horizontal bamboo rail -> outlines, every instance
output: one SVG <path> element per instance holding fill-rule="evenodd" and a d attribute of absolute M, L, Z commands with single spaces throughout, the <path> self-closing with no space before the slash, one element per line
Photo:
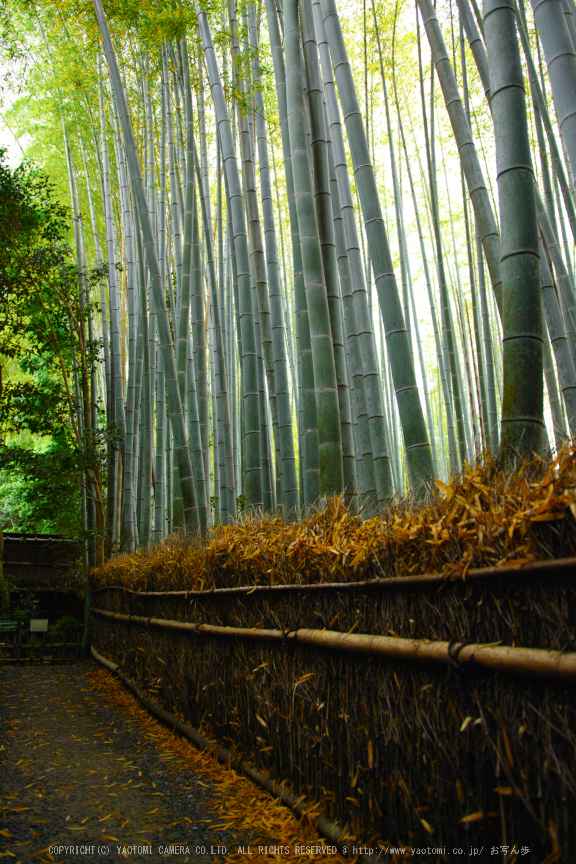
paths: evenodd
<path fill-rule="evenodd" d="M 303 798 L 296 798 L 284 788 L 258 771 L 246 761 L 235 758 L 229 751 L 210 741 L 188 723 L 179 720 L 172 714 L 166 711 L 146 696 L 142 690 L 123 673 L 119 666 L 103 656 L 92 645 L 91 652 L 95 659 L 110 670 L 116 673 L 123 683 L 138 699 L 147 710 L 190 740 L 200 749 L 212 751 L 217 755 L 218 761 L 232 769 L 243 773 L 255 783 L 267 791 L 295 813 L 300 818 L 306 814 L 307 809 L 303 803 Z M 346 837 L 346 832 L 332 821 L 323 816 L 318 816 L 313 819 L 319 834 L 327 839 L 341 850 Z"/>
<path fill-rule="evenodd" d="M 130 589 L 123 586 L 106 586 L 94 589 L 94 593 L 108 590 L 121 591 L 143 597 L 179 596 L 184 597 L 205 597 L 215 595 L 253 594 L 283 592 L 305 592 L 375 588 L 383 587 L 400 588 L 444 584 L 464 584 L 471 581 L 494 578 L 503 578 L 521 575 L 527 577 L 576 575 L 576 558 L 568 558 L 539 561 L 521 565 L 469 569 L 464 575 L 462 570 L 456 569 L 448 573 L 419 574 L 407 576 L 398 576 L 352 582 L 242 586 L 201 590 L 153 591 L 145 591 Z"/>
<path fill-rule="evenodd" d="M 290 631 L 222 626 L 131 615 L 93 608 L 91 612 L 102 617 L 134 624 L 221 637 L 229 637 L 311 645 L 319 648 L 364 655 L 375 656 L 397 661 L 405 661 L 438 665 L 453 665 L 459 668 L 484 669 L 531 677 L 546 677 L 576 682 L 576 652 L 566 653 L 554 650 L 468 643 L 421 640 L 368 634 L 356 634 L 304 628 Z"/>

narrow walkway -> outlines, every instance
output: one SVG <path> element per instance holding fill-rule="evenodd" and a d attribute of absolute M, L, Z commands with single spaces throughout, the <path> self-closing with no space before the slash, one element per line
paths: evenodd
<path fill-rule="evenodd" d="M 208 824 L 217 821 L 220 793 L 212 782 L 157 745 L 153 738 L 117 704 L 93 687 L 99 673 L 91 662 L 51 667 L 0 667 L 0 857 L 15 862 L 117 861 L 125 854 L 133 861 L 167 861 L 210 862 L 223 859 L 223 845 L 236 852 L 239 842 L 250 842 L 251 837 L 216 829 Z M 69 847 L 61 852 L 48 848 L 56 846 Z M 177 851 L 165 849 L 171 846 L 183 847 Z"/>

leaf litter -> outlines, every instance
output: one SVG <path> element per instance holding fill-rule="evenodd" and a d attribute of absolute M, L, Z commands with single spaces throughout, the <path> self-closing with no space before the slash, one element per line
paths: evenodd
<path fill-rule="evenodd" d="M 151 742 L 168 754 L 178 757 L 178 766 L 198 774 L 216 788 L 217 797 L 214 809 L 217 815 L 211 820 L 204 820 L 212 829 L 225 828 L 233 834 L 237 832 L 239 839 L 236 850 L 218 859 L 227 862 L 235 862 L 246 858 L 238 849 L 246 846 L 245 836 L 248 832 L 256 839 L 250 844 L 252 864 L 263 864 L 277 859 L 270 850 L 277 846 L 289 847 L 289 854 L 282 854 L 281 859 L 286 864 L 302 864 L 318 856 L 294 853 L 294 846 L 321 846 L 326 845 L 316 832 L 313 821 L 322 811 L 323 801 L 316 802 L 302 819 L 298 819 L 294 813 L 251 782 L 248 778 L 220 764 L 212 753 L 198 749 L 150 716 L 125 689 L 115 676 L 103 669 L 95 669 L 87 677 L 91 687 L 101 693 L 108 703 L 120 707 L 136 725 L 143 730 Z M 327 856 L 333 864 L 350 864 L 351 859 L 338 854 Z M 200 785 L 206 785 L 197 779 Z"/>

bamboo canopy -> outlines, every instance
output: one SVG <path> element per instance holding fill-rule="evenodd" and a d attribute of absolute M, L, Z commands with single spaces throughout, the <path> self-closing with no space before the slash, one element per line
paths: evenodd
<path fill-rule="evenodd" d="M 86 564 L 101 565 L 113 552 L 148 548 L 180 530 L 193 537 L 263 512 L 297 521 L 336 496 L 365 519 L 405 496 L 413 503 L 428 499 L 435 480 L 447 485 L 468 467 L 508 451 L 512 467 L 525 457 L 556 457 L 576 430 L 576 293 L 574 276 L 576 134 L 574 112 L 575 30 L 572 0 L 478 5 L 465 0 L 452 4 L 354 3 L 345 13 L 336 0 L 247 3 L 150 9 L 42 0 L 33 10 L 19 0 L 9 0 L 10 56 L 28 59 L 18 72 L 20 90 L 34 96 L 26 110 L 16 99 L 4 114 L 20 136 L 43 106 L 53 123 L 30 123 L 29 154 L 54 174 L 59 193 L 71 204 L 70 254 L 78 272 L 80 320 L 75 323 L 71 359 L 60 363 L 81 477 Z"/>

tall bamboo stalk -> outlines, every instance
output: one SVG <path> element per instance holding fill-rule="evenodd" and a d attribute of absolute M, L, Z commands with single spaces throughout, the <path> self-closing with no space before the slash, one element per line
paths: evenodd
<path fill-rule="evenodd" d="M 523 79 L 513 0 L 484 0 L 484 30 L 488 52 L 491 88 L 491 104 L 495 132 L 502 239 L 502 314 L 504 336 L 503 349 L 504 371 L 502 417 L 502 444 L 523 453 L 541 452 L 543 427 L 543 380 L 542 335 L 537 218 Z"/>
<path fill-rule="evenodd" d="M 267 20 L 273 59 L 275 83 L 279 112 L 282 145 L 289 213 L 293 263 L 293 285 L 298 361 L 299 365 L 298 386 L 300 397 L 298 401 L 299 458 L 301 503 L 305 508 L 315 504 L 320 495 L 320 481 L 318 421 L 310 331 L 303 273 L 302 256 L 294 187 L 294 178 L 288 120 L 285 67 L 277 14 L 274 0 L 265 0 Z"/>
<path fill-rule="evenodd" d="M 329 308 L 330 326 L 338 391 L 338 400 L 342 449 L 345 501 L 353 506 L 357 490 L 356 468 L 351 421 L 351 413 L 342 319 L 342 299 L 340 290 L 333 221 L 324 97 L 313 14 L 312 0 L 300 0 L 299 5 L 302 30 L 303 48 L 307 87 L 307 104 L 311 130 L 311 153 L 313 168 L 313 184 L 324 275 Z"/>
<path fill-rule="evenodd" d="M 269 296 L 273 368 L 281 469 L 281 475 L 284 510 L 289 519 L 297 515 L 298 503 L 298 491 L 286 351 L 286 344 L 290 344 L 290 336 L 286 342 L 278 266 L 277 239 L 273 208 L 267 135 L 262 91 L 260 85 L 260 69 L 258 59 L 258 36 L 254 5 L 250 6 L 250 30 L 251 48 L 254 53 L 253 63 L 255 115 L 259 165 L 259 172 L 264 230 L 267 277 Z"/>
<path fill-rule="evenodd" d="M 495 219 L 473 138 L 459 93 L 456 80 L 443 37 L 431 0 L 417 0 L 425 26 L 435 66 L 441 86 L 467 184 L 485 253 L 493 289 L 500 309 L 501 285 L 500 243 Z"/>
<path fill-rule="evenodd" d="M 337 383 L 326 285 L 307 138 L 306 131 L 306 110 L 303 87 L 297 0 L 288 0 L 284 6 L 285 35 L 287 111 L 296 206 L 311 340 L 314 379 L 318 416 L 318 430 L 320 465 L 320 496 L 340 494 L 344 487 L 341 433 Z"/>
<path fill-rule="evenodd" d="M 189 531 L 197 531 L 199 526 L 195 488 L 177 379 L 174 349 L 155 242 L 146 197 L 131 120 L 120 78 L 116 57 L 100 0 L 93 0 L 103 41 L 115 97 L 118 108 L 135 202 L 135 207 L 138 211 L 153 295 L 165 372 L 167 397 L 179 468 L 186 522 Z"/>
<path fill-rule="evenodd" d="M 374 174 L 348 56 L 334 0 L 322 0 L 321 6 L 337 84 L 345 120 L 375 279 L 386 337 L 397 401 L 401 420 L 411 484 L 417 490 L 423 490 L 433 474 L 432 459 L 405 326 Z"/>
<path fill-rule="evenodd" d="M 232 215 L 237 273 L 242 359 L 242 393 L 244 425 L 244 440 L 246 457 L 246 482 L 245 493 L 248 507 L 252 510 L 262 506 L 262 479 L 259 400 L 258 393 L 257 358 L 251 288 L 249 255 L 240 179 L 228 113 L 206 13 L 195 3 L 196 13 L 205 56 L 216 115 L 225 171 L 228 200 Z"/>

